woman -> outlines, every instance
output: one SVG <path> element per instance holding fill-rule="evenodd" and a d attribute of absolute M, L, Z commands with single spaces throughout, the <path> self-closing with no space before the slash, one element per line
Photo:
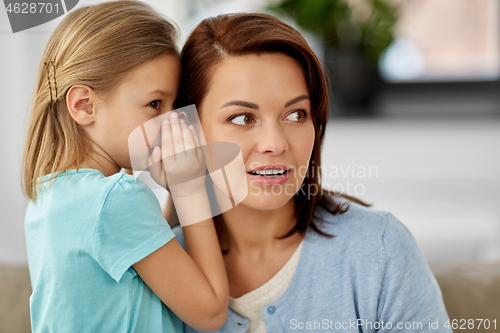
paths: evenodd
<path fill-rule="evenodd" d="M 321 146 L 328 114 L 327 86 L 321 65 L 308 45 L 297 31 L 274 17 L 262 14 L 235 14 L 206 19 L 200 23 L 190 35 L 182 51 L 182 90 L 176 104 L 180 106 L 196 104 L 207 142 L 223 141 L 237 143 L 242 151 L 248 178 L 248 195 L 242 203 L 216 218 L 216 225 L 229 281 L 230 303 L 227 321 L 219 332 L 290 332 L 299 330 L 357 332 L 416 331 L 448 332 L 444 325 L 448 319 L 439 288 L 425 260 L 408 230 L 391 214 L 368 209 L 360 202 L 348 196 L 341 197 L 320 189 Z M 182 230 L 178 227 L 173 230 L 182 245 Z M 186 332 L 196 331 L 186 325 Z"/>

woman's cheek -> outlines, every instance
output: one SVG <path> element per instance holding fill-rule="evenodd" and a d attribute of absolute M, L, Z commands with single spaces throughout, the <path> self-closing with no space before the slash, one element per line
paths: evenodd
<path fill-rule="evenodd" d="M 221 133 L 219 137 L 219 141 L 230 142 L 235 144 L 239 146 L 244 160 L 246 163 L 251 154 L 255 144 L 255 138 L 256 136 L 249 131 L 245 131 L 241 129 L 237 128 L 220 128 L 218 133 Z M 229 126 L 235 127 L 233 124 Z"/>
<path fill-rule="evenodd" d="M 296 158 L 300 165 L 307 168 L 314 146 L 315 138 L 315 134 L 313 125 L 304 128 L 299 131 L 295 131 L 294 135 L 292 137 L 294 147 L 297 154 Z"/>

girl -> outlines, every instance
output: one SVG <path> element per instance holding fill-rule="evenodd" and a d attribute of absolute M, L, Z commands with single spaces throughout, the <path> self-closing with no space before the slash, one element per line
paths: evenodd
<path fill-rule="evenodd" d="M 439 288 L 413 237 L 401 222 L 390 213 L 372 210 L 347 196 L 337 196 L 321 189 L 321 146 L 328 118 L 328 90 L 322 66 L 307 43 L 297 31 L 271 15 L 247 13 L 216 16 L 202 21 L 189 36 L 181 53 L 182 73 L 178 105 L 196 105 L 207 142 L 231 142 L 240 146 L 248 177 L 248 196 L 236 207 L 217 217 L 215 221 L 229 282 L 230 299 L 227 320 L 219 332 L 321 332 L 451 332 L 445 325 L 448 318 Z M 181 243 L 184 230 L 173 228 Z M 186 325 L 186 332 L 196 332 L 195 328 Z M 439 327 L 429 324 L 439 322 Z"/>
<path fill-rule="evenodd" d="M 180 66 L 175 44 L 175 29 L 168 21 L 146 5 L 136 1 L 117 1 L 78 9 L 69 14 L 56 29 L 48 42 L 39 70 L 23 160 L 24 191 L 30 200 L 25 221 L 29 263 L 33 293 L 30 299 L 32 331 L 39 332 L 178 332 L 182 330 L 181 320 L 200 330 L 216 330 L 224 323 L 227 314 L 228 284 L 212 218 L 186 227 L 185 232 L 187 254 L 175 239 L 151 190 L 138 186 L 133 176 L 120 173 L 121 168 L 131 168 L 127 140 L 131 131 L 145 122 L 173 109 L 173 103 L 177 95 Z M 162 125 L 162 147 L 177 153 L 199 146 L 197 135 L 173 111 L 169 117 L 170 122 Z M 208 198 L 198 195 L 189 198 L 199 207 L 207 207 Z M 160 147 L 154 147 L 153 158 L 160 161 L 162 155 Z M 170 170 L 182 170 L 183 165 L 169 165 Z M 186 162 L 195 165 L 203 162 L 194 158 Z"/>

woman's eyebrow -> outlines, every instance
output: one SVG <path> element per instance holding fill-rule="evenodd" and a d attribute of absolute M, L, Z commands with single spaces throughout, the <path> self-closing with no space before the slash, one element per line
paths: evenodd
<path fill-rule="evenodd" d="M 234 105 L 239 106 L 240 106 L 252 109 L 259 110 L 259 106 L 257 104 L 241 100 L 233 100 L 224 104 L 221 108 Z M 308 94 L 304 94 L 297 97 L 296 97 L 285 103 L 285 108 L 301 101 L 309 98 Z"/>
<path fill-rule="evenodd" d="M 226 103 L 220 108 L 222 108 L 233 105 L 240 106 L 257 110 L 259 110 L 259 106 L 257 104 L 240 100 L 234 100 Z"/>
<path fill-rule="evenodd" d="M 302 94 L 304 95 L 301 95 L 292 99 L 286 103 L 285 104 L 285 108 L 290 106 L 303 100 L 308 99 L 309 99 L 309 96 L 306 94 Z"/>

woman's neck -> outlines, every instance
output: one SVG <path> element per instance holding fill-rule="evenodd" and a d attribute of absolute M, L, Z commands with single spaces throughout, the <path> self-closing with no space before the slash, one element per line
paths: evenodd
<path fill-rule="evenodd" d="M 253 260 L 261 260 L 281 247 L 286 248 L 291 244 L 303 239 L 299 232 L 285 239 L 277 239 L 276 237 L 282 236 L 289 232 L 296 224 L 295 211 L 295 204 L 293 198 L 289 202 L 282 207 L 274 210 L 266 211 L 253 209 L 241 204 L 222 214 L 222 221 L 219 221 L 218 226 L 220 228 L 221 246 L 224 249 L 228 249 L 234 255 L 241 256 Z"/>

